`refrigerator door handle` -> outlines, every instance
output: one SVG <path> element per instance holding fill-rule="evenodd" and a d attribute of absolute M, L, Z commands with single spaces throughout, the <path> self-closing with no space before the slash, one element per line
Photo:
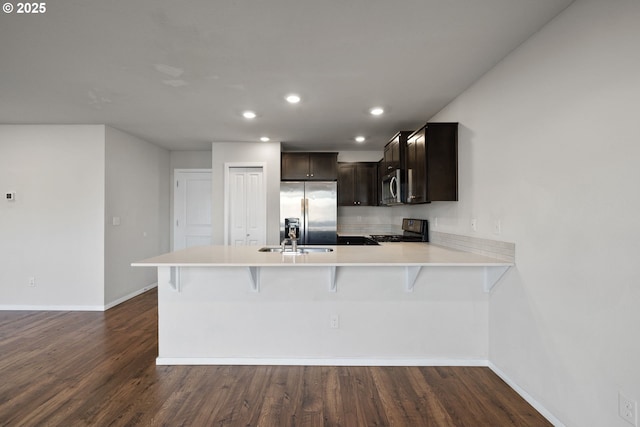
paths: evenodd
<path fill-rule="evenodd" d="M 304 202 L 304 217 L 305 237 L 304 244 L 308 244 L 309 222 L 309 199 L 305 197 Z"/>
<path fill-rule="evenodd" d="M 307 199 L 305 198 L 300 199 L 300 204 L 301 230 L 299 238 L 299 244 L 306 244 L 307 240 L 308 230 L 307 205 Z"/>

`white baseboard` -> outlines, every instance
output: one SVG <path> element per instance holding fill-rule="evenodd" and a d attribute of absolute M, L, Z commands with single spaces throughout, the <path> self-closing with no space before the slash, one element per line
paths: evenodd
<path fill-rule="evenodd" d="M 157 283 L 155 283 L 133 292 L 106 305 L 95 306 L 75 305 L 0 305 L 0 311 L 105 311 L 132 298 L 157 287 Z"/>
<path fill-rule="evenodd" d="M 274 365 L 305 366 L 478 366 L 487 367 L 488 360 L 474 359 L 431 359 L 409 358 L 400 359 L 380 358 L 214 358 L 159 357 L 155 360 L 157 365 Z"/>
<path fill-rule="evenodd" d="M 152 284 L 142 288 L 111 302 L 104 306 L 104 311 L 114 307 L 128 300 L 148 291 L 157 287 L 157 283 Z"/>
<path fill-rule="evenodd" d="M 489 361 L 487 366 L 504 381 L 526 401 L 551 423 L 556 427 L 565 427 L 565 425 L 559 420 L 541 404 L 516 383 L 512 380 L 502 371 L 495 365 Z"/>

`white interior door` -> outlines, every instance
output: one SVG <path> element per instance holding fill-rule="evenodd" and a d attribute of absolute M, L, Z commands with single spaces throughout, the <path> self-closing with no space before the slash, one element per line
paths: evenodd
<path fill-rule="evenodd" d="M 210 245 L 212 241 L 212 175 L 210 170 L 198 170 L 194 171 L 182 170 L 176 170 L 174 174 L 174 239 L 173 250 L 177 250 L 195 246 Z"/>
<path fill-rule="evenodd" d="M 228 185 L 229 199 L 229 243 L 234 246 L 245 245 L 262 245 L 266 244 L 266 202 L 264 185 L 263 167 L 231 167 L 229 171 L 229 181 Z"/>

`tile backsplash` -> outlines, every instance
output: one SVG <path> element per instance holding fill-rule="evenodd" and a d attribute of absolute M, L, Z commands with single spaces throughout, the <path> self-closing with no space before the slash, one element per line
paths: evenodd
<path fill-rule="evenodd" d="M 499 241 L 455 234 L 438 232 L 430 230 L 430 243 L 455 249 L 470 252 L 495 258 L 510 262 L 515 262 L 515 243 Z"/>
<path fill-rule="evenodd" d="M 401 234 L 403 231 L 393 224 L 360 222 L 358 223 L 338 224 L 338 233 L 342 235 L 355 235 L 388 234 Z"/>
<path fill-rule="evenodd" d="M 395 234 L 402 233 L 401 225 L 402 223 L 402 214 L 387 207 L 338 207 L 338 233 L 344 235 Z"/>
<path fill-rule="evenodd" d="M 344 235 L 398 234 L 402 234 L 401 224 L 404 217 L 415 218 L 427 218 L 428 216 L 422 204 L 417 206 L 379 207 L 338 207 L 338 233 Z M 434 231 L 429 229 L 429 242 L 438 245 L 500 259 L 509 262 L 515 262 L 515 243 L 505 242 L 481 238 Z"/>

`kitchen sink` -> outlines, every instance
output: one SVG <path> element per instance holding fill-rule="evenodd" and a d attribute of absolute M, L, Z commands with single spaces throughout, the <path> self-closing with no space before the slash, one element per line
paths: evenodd
<path fill-rule="evenodd" d="M 295 255 L 314 252 L 320 252 L 322 253 L 333 252 L 333 248 L 309 246 L 298 247 L 296 252 L 292 251 L 290 246 L 286 248 L 283 253 L 282 247 L 278 246 L 270 246 L 268 247 L 263 247 L 259 249 L 259 252 L 273 252 L 287 254 Z"/>

